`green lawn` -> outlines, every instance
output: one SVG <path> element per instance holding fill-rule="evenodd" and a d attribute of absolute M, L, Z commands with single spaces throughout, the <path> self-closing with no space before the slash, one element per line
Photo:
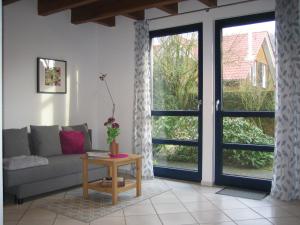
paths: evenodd
<path fill-rule="evenodd" d="M 229 174 L 243 176 L 259 178 L 268 179 L 272 179 L 272 166 L 257 169 L 251 168 L 245 168 L 234 166 L 224 166 L 223 169 L 223 173 L 225 174 Z M 195 163 L 181 162 L 167 161 L 162 159 L 157 159 L 157 157 L 154 161 L 154 166 L 159 166 L 171 168 L 185 169 L 190 170 L 197 170 L 199 166 Z"/>

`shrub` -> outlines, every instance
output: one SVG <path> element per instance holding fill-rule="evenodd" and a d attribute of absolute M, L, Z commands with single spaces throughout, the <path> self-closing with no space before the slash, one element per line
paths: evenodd
<path fill-rule="evenodd" d="M 262 144 L 273 145 L 274 143 L 274 138 L 264 133 L 263 130 L 256 125 L 256 121 L 251 121 L 251 119 L 250 118 L 246 119 L 242 118 L 224 118 L 223 123 L 223 142 L 226 143 L 232 143 L 253 144 Z"/>
<path fill-rule="evenodd" d="M 167 161 L 180 162 L 197 163 L 198 161 L 198 156 L 197 151 L 195 148 L 187 146 L 164 145 L 163 145 L 155 145 L 153 149 L 154 158 L 157 159 L 157 158 L 162 159 Z"/>
<path fill-rule="evenodd" d="M 230 111 L 234 110 L 241 111 L 274 111 L 275 103 L 274 90 L 269 90 L 263 91 L 258 89 L 246 92 L 245 90 L 241 89 L 242 90 L 232 89 L 228 88 L 228 84 L 224 89 L 223 96 L 223 110 Z M 265 133 L 270 135 L 274 135 L 274 121 L 270 122 L 270 119 L 266 119 L 260 120 L 262 119 L 253 120 L 259 128 L 261 128 Z M 253 94 L 256 93 L 256 95 Z"/>
<path fill-rule="evenodd" d="M 197 140 L 198 136 L 198 119 L 195 117 L 187 117 L 165 116 L 163 117 L 153 117 L 152 121 L 153 129 L 153 137 L 172 139 Z M 164 145 L 158 145 L 153 148 L 154 157 L 163 158 L 168 161 L 187 162 L 196 163 L 198 155 L 196 150 L 192 147 L 186 146 Z"/>
<path fill-rule="evenodd" d="M 224 118 L 223 125 L 223 142 L 226 143 L 261 144 L 265 144 L 272 145 L 274 142 L 274 138 L 265 134 L 262 129 L 258 128 L 250 119 L 238 118 Z M 273 158 L 273 154 L 266 152 L 260 152 L 241 150 L 224 150 L 224 165 L 232 165 L 253 168 L 260 168 L 265 167 L 271 165 Z"/>
<path fill-rule="evenodd" d="M 169 149 L 169 151 L 167 155 L 167 159 L 168 161 L 187 162 L 192 163 L 196 163 L 198 162 L 198 158 L 197 149 L 193 148 L 194 147 L 182 146 L 177 146 L 172 149 Z"/>
<path fill-rule="evenodd" d="M 265 144 L 272 145 L 274 142 L 274 138 L 264 133 L 263 130 L 258 127 L 255 122 L 250 119 L 240 118 L 224 118 L 223 125 L 223 142 L 226 143 L 260 144 Z M 196 125 L 196 121 L 190 120 L 190 118 L 162 117 L 154 119 L 153 123 L 156 128 L 154 134 L 158 136 L 163 133 L 173 137 L 183 137 L 188 138 L 192 137 L 197 138 L 194 136 L 197 132 Z M 224 150 L 224 164 L 251 168 L 262 168 L 271 165 L 273 158 L 273 154 L 266 152 L 259 152 L 240 150 Z M 154 157 L 163 158 L 168 161 L 185 162 L 196 163 L 198 158 L 197 151 L 192 147 L 184 146 L 162 145 L 154 146 Z M 190 125 L 194 123 L 194 127 Z"/>
<path fill-rule="evenodd" d="M 153 133 L 153 137 L 162 138 L 175 139 L 192 140 L 196 140 L 198 137 L 198 119 L 195 117 L 187 117 L 167 116 L 164 116 L 160 117 L 153 117 L 152 119 Z"/>
<path fill-rule="evenodd" d="M 273 161 L 273 153 L 267 152 L 259 152 L 243 150 L 226 150 L 222 153 L 224 153 L 224 165 L 233 166 L 237 166 L 257 169 L 266 167 L 271 165 Z"/>

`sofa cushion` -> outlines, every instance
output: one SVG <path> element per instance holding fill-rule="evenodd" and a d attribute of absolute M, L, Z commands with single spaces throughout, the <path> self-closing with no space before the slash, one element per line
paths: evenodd
<path fill-rule="evenodd" d="M 83 154 L 85 153 L 84 148 L 84 134 L 80 131 L 61 131 L 60 134 L 60 138 L 61 146 L 63 154 Z"/>
<path fill-rule="evenodd" d="M 25 126 L 24 128 L 18 129 L 7 129 L 3 130 L 3 144 L 4 158 L 8 158 L 23 155 L 30 155 L 30 151 L 28 138 L 27 129 Z"/>
<path fill-rule="evenodd" d="M 22 184 L 30 183 L 49 179 L 68 175 L 82 172 L 82 162 L 78 153 L 74 155 L 61 155 L 48 157 L 49 163 L 48 165 L 28 168 L 19 170 L 7 171 L 9 170 L 4 170 L 4 184 L 6 188 L 16 186 Z M 89 165 L 90 170 L 98 168 L 99 170 L 99 166 L 93 165 Z"/>
<path fill-rule="evenodd" d="M 69 131 L 79 131 L 83 132 L 85 141 L 84 142 L 84 149 L 85 151 L 89 151 L 93 149 L 92 148 L 91 138 L 88 131 L 88 127 L 86 123 L 85 124 L 77 125 L 68 126 L 62 127 L 62 130 Z"/>
<path fill-rule="evenodd" d="M 38 155 L 48 157 L 46 156 L 60 155 L 62 154 L 59 135 L 59 128 L 57 125 L 51 126 L 34 126 L 30 125 L 31 131 L 31 137 L 33 149 L 34 153 Z"/>

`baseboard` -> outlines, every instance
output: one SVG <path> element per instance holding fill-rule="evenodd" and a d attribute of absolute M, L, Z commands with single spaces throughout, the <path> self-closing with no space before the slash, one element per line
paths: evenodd
<path fill-rule="evenodd" d="M 204 186 L 215 186 L 214 182 L 206 181 L 201 181 L 201 185 Z"/>

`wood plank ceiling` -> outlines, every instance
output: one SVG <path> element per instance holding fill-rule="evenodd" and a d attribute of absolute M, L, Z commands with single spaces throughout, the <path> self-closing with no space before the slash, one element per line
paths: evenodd
<path fill-rule="evenodd" d="M 38 0 L 38 15 L 45 16 L 66 10 L 71 10 L 71 22 L 74 24 L 80 24 L 89 22 L 93 22 L 112 27 L 115 26 L 115 17 L 119 15 L 125 16 L 131 18 L 135 20 L 143 20 L 145 17 L 145 9 L 153 8 L 157 8 L 171 15 L 175 15 L 179 13 L 178 10 L 178 3 L 185 0 Z M 204 4 L 208 7 L 217 7 L 217 0 L 197 0 Z M 3 0 L 3 5 L 9 5 L 20 0 Z"/>

